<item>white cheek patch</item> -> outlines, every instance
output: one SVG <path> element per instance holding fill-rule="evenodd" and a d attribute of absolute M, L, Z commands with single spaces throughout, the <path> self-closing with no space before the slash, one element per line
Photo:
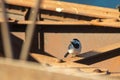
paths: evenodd
<path fill-rule="evenodd" d="M 60 12 L 64 9 L 62 8 L 56 8 L 57 13 L 58 12 Z"/>

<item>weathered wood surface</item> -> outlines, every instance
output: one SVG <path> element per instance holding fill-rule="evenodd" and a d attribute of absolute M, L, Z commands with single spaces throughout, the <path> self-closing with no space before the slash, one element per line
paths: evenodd
<path fill-rule="evenodd" d="M 107 27 L 120 28 L 120 22 L 110 21 L 111 22 L 105 21 L 101 22 L 93 21 L 86 21 L 82 20 L 80 21 L 36 21 L 36 24 L 39 25 L 91 25 L 99 27 Z M 8 22 L 10 22 L 14 24 L 31 24 L 31 21 L 27 21 L 21 20 L 16 22 L 15 20 L 11 20 Z M 3 22 L 1 19 L 0 22 Z"/>
<path fill-rule="evenodd" d="M 32 53 L 31 56 L 39 62 L 41 63 L 48 64 L 52 66 L 61 67 L 72 67 L 85 68 L 89 68 L 89 66 L 83 64 L 79 64 L 71 62 L 68 61 L 68 62 L 59 63 L 59 59 L 57 58 L 51 57 L 44 55 Z"/>
<path fill-rule="evenodd" d="M 40 80 L 38 79 L 43 80 L 64 80 L 62 79 L 71 80 L 119 80 L 120 78 L 118 77 L 113 77 L 104 75 L 100 75 L 95 73 L 90 73 L 92 74 L 85 73 L 74 68 L 60 68 L 50 67 L 45 65 L 41 65 L 34 63 L 27 62 L 23 61 L 19 61 L 8 59 L 1 59 L 0 57 L 0 80 L 16 80 L 20 79 L 21 80 Z"/>
<path fill-rule="evenodd" d="M 48 25 L 91 25 L 103 27 L 109 27 L 120 28 L 120 22 L 110 22 L 112 21 L 108 22 L 103 21 L 105 22 L 101 22 L 87 21 L 57 21 L 59 22 L 53 21 L 41 21 L 37 22 L 37 24 Z M 19 21 L 18 24 L 28 24 L 31 22 L 29 21 Z"/>
<path fill-rule="evenodd" d="M 114 50 L 120 48 L 120 43 L 118 43 L 120 42 L 116 43 L 105 46 L 101 48 L 96 49 L 89 51 L 86 53 L 80 54 L 78 57 L 70 58 L 71 57 L 63 59 L 64 60 L 68 62 L 76 61 L 79 60 L 84 59 L 90 57 L 96 56 L 97 55 L 102 54 L 108 51 Z M 42 57 L 42 56 L 43 55 L 35 54 L 31 54 L 32 58 L 33 57 L 39 61 L 43 60 L 39 57 Z M 53 57 L 53 61 L 50 62 L 51 65 L 52 63 L 55 64 L 52 62 L 57 62 L 58 61 L 55 57 L 54 59 Z M 45 56 L 43 56 L 44 58 L 48 58 L 49 59 L 49 57 Z M 50 59 L 51 61 L 52 60 L 51 57 Z M 44 61 L 47 62 L 47 60 Z M 81 64 L 80 63 L 80 65 L 81 65 Z M 69 66 L 70 66 L 70 65 L 69 64 Z M 74 65 L 73 64 L 73 66 L 74 66 Z M 79 65 L 79 67 L 80 67 L 80 66 Z M 48 61 L 49 61 L 49 60 L 48 60 Z"/>
<path fill-rule="evenodd" d="M 101 48 L 95 50 L 95 51 L 103 53 L 108 51 L 113 50 L 119 48 L 120 48 L 120 42 L 116 42 L 118 43 L 111 44 Z"/>
<path fill-rule="evenodd" d="M 58 16 L 46 14 L 41 14 L 41 19 L 42 17 L 44 21 L 69 21 L 73 22 L 74 21 L 78 21 L 78 19 L 71 18 L 67 17 Z"/>
<path fill-rule="evenodd" d="M 69 80 L 67 79 L 72 80 L 93 80 L 91 79 L 78 76 L 73 75 L 77 73 L 79 72 L 74 72 L 76 70 L 65 70 L 65 68 L 62 72 L 62 69 L 49 67 L 45 66 L 42 66 L 38 64 L 26 62 L 20 61 L 16 61 L 9 59 L 0 59 L 0 80 L 20 80 L 18 79 L 23 80 L 54 80 L 52 79 L 58 80 L 62 80 L 64 79 Z M 72 72 L 70 73 L 66 73 L 65 71 Z M 73 74 L 71 73 L 75 73 Z"/>
<path fill-rule="evenodd" d="M 44 64 L 55 67 L 62 68 L 76 68 L 84 72 L 89 72 L 93 73 L 94 71 L 94 70 L 99 69 L 104 72 L 98 73 L 99 74 L 106 74 L 107 69 L 98 67 L 94 67 L 79 63 L 72 62 L 72 58 L 67 58 L 69 59 L 63 60 L 65 61 L 60 63 L 58 58 L 48 56 L 34 53 L 32 53 L 31 56 L 40 63 L 43 64 Z"/>
<path fill-rule="evenodd" d="M 119 18 L 119 14 L 120 14 L 118 11 L 118 10 L 107 8 L 92 6 L 80 4 L 71 3 L 59 1 L 43 1 L 41 7 L 42 9 L 55 11 L 59 13 L 61 12 L 70 13 L 74 14 L 87 16 L 101 18 L 115 18 L 115 19 Z M 34 4 L 34 0 L 18 0 L 20 1 L 12 0 L 7 0 L 5 1 L 9 4 L 21 6 L 28 7 L 32 7 Z M 69 5 L 69 9 L 68 7 Z"/>

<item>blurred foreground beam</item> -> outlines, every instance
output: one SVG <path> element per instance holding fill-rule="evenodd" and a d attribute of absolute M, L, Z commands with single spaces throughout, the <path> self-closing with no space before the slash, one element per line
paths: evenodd
<path fill-rule="evenodd" d="M 41 1 L 40 0 L 36 0 L 36 1 L 32 10 L 31 11 L 29 18 L 29 19 L 31 22 L 31 24 L 28 24 L 26 31 L 26 35 L 25 42 L 23 44 L 22 49 L 20 55 L 20 59 L 25 60 L 27 59 L 28 55 L 31 45 L 32 40 L 34 33 L 36 25 L 36 23 L 35 25 L 37 14 L 38 16 L 39 7 L 41 3 Z"/>
<path fill-rule="evenodd" d="M 0 23 L 1 25 L 1 29 L 2 37 L 3 41 L 4 51 L 6 57 L 10 58 L 14 57 L 11 55 L 13 54 L 11 42 L 10 34 L 9 29 L 8 22 L 7 18 L 8 19 L 6 12 L 5 5 L 6 4 L 4 0 L 1 0 L 0 5 L 2 9 L 2 13 L 3 19 L 2 17 L 3 21 L 3 22 Z"/>
<path fill-rule="evenodd" d="M 68 80 L 120 80 L 120 77 L 114 77 L 96 74 L 91 73 L 90 75 L 90 73 L 86 73 L 81 71 L 77 71 L 77 69 L 75 68 L 65 68 L 51 67 L 43 65 L 38 64 L 36 63 L 32 63 L 23 61 L 19 61 L 8 59 L 1 59 L 0 57 L 0 80 L 18 80 L 19 77 L 22 80 L 54 80 L 52 79 L 57 80 L 65 80 L 63 79 Z"/>

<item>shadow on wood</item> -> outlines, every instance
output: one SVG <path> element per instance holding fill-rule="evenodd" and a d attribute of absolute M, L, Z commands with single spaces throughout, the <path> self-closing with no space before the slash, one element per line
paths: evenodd
<path fill-rule="evenodd" d="M 87 58 L 75 61 L 76 63 L 80 63 L 89 65 L 102 61 L 115 57 L 120 55 L 120 48 L 113 50 L 105 52 L 106 53 L 99 54 L 97 53 L 99 53 L 100 52 L 92 51 L 85 53 L 83 54 L 90 54 L 88 53 L 93 54 L 98 54 L 94 56 L 89 57 Z"/>

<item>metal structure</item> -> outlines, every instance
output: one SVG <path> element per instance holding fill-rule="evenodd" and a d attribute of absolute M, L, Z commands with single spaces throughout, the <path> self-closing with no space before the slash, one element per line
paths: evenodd
<path fill-rule="evenodd" d="M 43 72 L 46 76 L 50 77 L 52 76 L 47 75 L 47 72 L 52 75 L 58 71 L 59 70 L 57 69 L 62 70 L 64 67 L 66 71 L 70 68 L 70 75 L 65 75 L 67 74 L 63 71 L 62 73 L 57 73 L 59 78 L 65 76 L 65 78 L 67 79 L 71 79 L 66 76 L 73 76 L 70 78 L 73 79 L 93 80 L 98 80 L 102 78 L 104 80 L 108 79 L 111 80 L 119 80 L 120 78 L 120 74 L 116 75 L 114 77 L 114 71 L 117 67 L 116 71 L 120 71 L 118 62 L 116 62 L 116 65 L 114 69 L 109 68 L 109 64 L 107 67 L 102 66 L 104 67 L 98 66 L 101 64 L 93 64 L 98 62 L 102 64 L 101 60 L 102 61 L 108 60 L 111 59 L 110 62 L 116 61 L 120 59 L 119 54 L 120 56 L 120 44 L 119 40 L 120 40 L 119 36 L 120 29 L 120 19 L 119 17 L 120 13 L 118 10 L 98 7 L 79 4 L 70 3 L 57 1 L 47 1 L 35 0 L 37 1 L 29 0 L 20 0 L 16 2 L 15 0 L 1 0 L 1 4 L 0 2 L 1 7 L 0 14 L 2 18 L 0 20 L 1 25 L 0 28 L 2 36 L 0 40 L 1 41 L 0 45 L 1 47 L 1 44 L 4 49 L 2 53 L 0 48 L 0 53 L 4 55 L 8 58 L 14 58 L 19 59 L 19 61 L 15 61 L 10 59 L 2 59 L 0 61 L 0 66 L 7 75 L 8 70 L 6 70 L 1 66 L 5 64 L 5 68 L 9 69 L 9 67 L 12 67 L 18 69 L 17 65 L 21 67 L 22 69 L 20 70 L 26 69 L 26 70 L 30 76 L 29 69 L 35 71 L 35 74 L 33 74 L 33 77 L 38 74 L 42 74 L 42 69 L 45 68 Z M 64 63 L 58 63 L 59 58 L 60 58 L 58 54 L 64 53 L 65 52 L 65 48 L 67 44 L 64 40 L 70 40 L 73 36 L 80 38 L 79 34 L 76 33 L 80 33 L 84 34 L 85 33 L 92 34 L 93 38 L 95 36 L 94 33 L 103 33 L 110 34 L 115 33 L 113 34 L 119 35 L 118 36 L 109 38 L 116 38 L 115 41 L 108 41 L 107 46 L 100 48 L 99 47 L 103 46 L 104 43 L 99 46 L 96 48 L 92 50 L 83 50 L 82 54 L 74 58 L 70 58 L 64 59 Z M 31 65 L 36 65 L 30 68 L 31 67 L 27 67 L 30 66 L 28 62 L 26 62 L 25 66 L 20 66 L 25 63 L 20 61 L 25 61 L 26 60 L 31 61 L 31 58 L 30 60 L 28 59 L 30 56 L 38 62 L 42 64 L 42 67 L 36 71 L 39 65 L 33 64 Z M 15 32 L 19 32 L 24 33 L 24 43 L 22 38 L 18 39 L 23 41 L 19 48 L 18 50 L 18 45 L 20 41 L 18 41 L 15 35 L 19 36 L 17 34 L 13 35 L 14 33 Z M 69 10 L 67 6 L 71 6 L 69 5 L 73 5 Z M 91 76 L 89 77 L 91 78 L 86 78 L 85 75 Z M 81 72 L 77 71 L 73 71 L 77 69 L 81 71 Z M 3 80 L 8 80 L 3 77 L 2 76 Z M 32 76 L 29 80 L 33 80 Z M 71 36 L 66 36 L 66 34 L 69 35 L 73 35 Z M 14 35 L 15 39 L 12 39 Z M 9 61 L 13 61 L 10 64 Z M 54 66 L 51 69 L 50 66 Z M 14 62 L 15 66 L 12 65 Z M 59 80 L 59 79 L 54 76 L 55 78 Z M 16 64 L 17 62 L 21 64 Z M 89 75 L 90 72 L 92 75 Z M 83 76 L 80 74 L 84 74 Z M 96 78 L 94 77 L 92 76 L 96 76 Z M 5 60 L 8 60 L 8 64 L 7 61 Z M 56 34 L 51 34 L 54 33 Z M 3 63 L 5 62 L 6 64 Z M 73 75 L 71 74 L 74 73 Z"/>

